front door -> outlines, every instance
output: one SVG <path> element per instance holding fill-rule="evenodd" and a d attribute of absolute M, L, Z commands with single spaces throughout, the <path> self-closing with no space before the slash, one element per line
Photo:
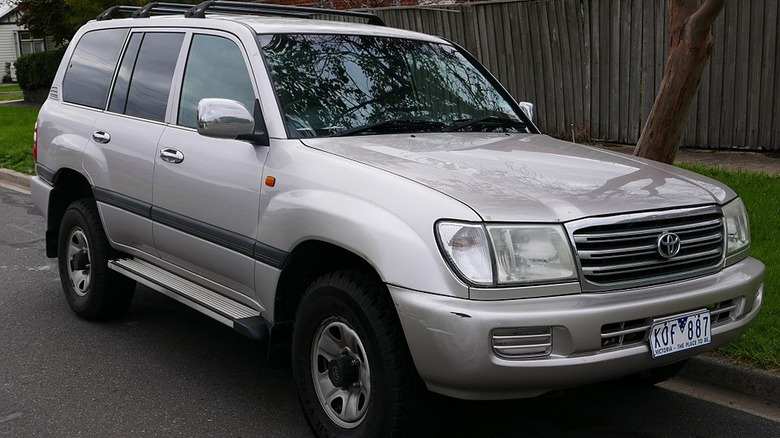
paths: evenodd
<path fill-rule="evenodd" d="M 268 148 L 236 140 L 215 139 L 199 135 L 196 129 L 198 102 L 204 98 L 223 98 L 239 101 L 252 111 L 257 96 L 244 51 L 239 40 L 227 35 L 205 33 L 192 35 L 176 112 L 176 123 L 168 126 L 160 139 L 155 164 L 152 217 L 154 224 L 154 240 L 160 257 L 180 268 L 188 278 L 251 306 L 254 301 L 254 248 L 256 240 L 262 172 Z"/>

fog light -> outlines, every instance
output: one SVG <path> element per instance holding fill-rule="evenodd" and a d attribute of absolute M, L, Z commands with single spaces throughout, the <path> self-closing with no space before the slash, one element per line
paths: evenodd
<path fill-rule="evenodd" d="M 520 328 L 504 328 L 492 330 L 492 345 L 494 353 L 500 357 L 510 359 L 521 359 L 547 356 L 551 354 L 552 348 L 552 331 L 551 327 L 524 327 Z"/>

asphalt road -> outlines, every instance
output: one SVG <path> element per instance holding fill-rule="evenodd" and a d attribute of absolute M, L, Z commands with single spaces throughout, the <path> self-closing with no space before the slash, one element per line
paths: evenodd
<path fill-rule="evenodd" d="M 0 187 L 0 437 L 154 436 L 219 437 L 311 437 L 297 401 L 289 369 L 263 370 L 264 346 L 248 340 L 224 326 L 146 288 L 139 288 L 128 314 L 120 320 L 98 323 L 83 321 L 70 312 L 63 297 L 54 260 L 45 258 L 43 246 L 44 223 L 34 210 L 29 196 Z M 780 423 L 658 388 L 631 389 L 619 384 L 603 384 L 528 400 L 505 402 L 466 402 L 432 396 L 430 405 L 441 413 L 436 420 L 438 435 L 449 437 L 775 437 L 780 436 Z"/>

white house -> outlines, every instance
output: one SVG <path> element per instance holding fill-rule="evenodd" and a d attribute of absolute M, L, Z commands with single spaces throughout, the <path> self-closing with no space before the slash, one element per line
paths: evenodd
<path fill-rule="evenodd" d="M 16 79 L 15 70 L 13 64 L 20 55 L 44 51 L 53 49 L 55 46 L 49 39 L 39 38 L 33 38 L 31 34 L 23 28 L 18 25 L 18 13 L 15 5 L 0 4 L 0 78 L 6 74 L 6 66 L 10 63 L 11 78 Z"/>

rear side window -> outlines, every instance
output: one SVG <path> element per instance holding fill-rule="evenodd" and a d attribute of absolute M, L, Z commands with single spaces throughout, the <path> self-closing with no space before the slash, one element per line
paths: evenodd
<path fill-rule="evenodd" d="M 184 37 L 184 33 L 147 33 L 143 36 L 133 67 L 123 111 L 116 110 L 125 114 L 158 121 L 164 121 L 168 98 L 170 93 L 173 76 Z M 121 75 L 118 82 L 117 92 L 122 92 Z M 134 56 L 129 52 L 125 58 Z M 120 101 L 116 106 L 122 106 Z M 112 98 L 112 108 L 114 103 Z"/>
<path fill-rule="evenodd" d="M 100 109 L 105 107 L 112 78 L 128 29 L 108 29 L 90 32 L 84 35 L 79 41 L 70 60 L 63 82 L 63 101 L 78 104 Z"/>

